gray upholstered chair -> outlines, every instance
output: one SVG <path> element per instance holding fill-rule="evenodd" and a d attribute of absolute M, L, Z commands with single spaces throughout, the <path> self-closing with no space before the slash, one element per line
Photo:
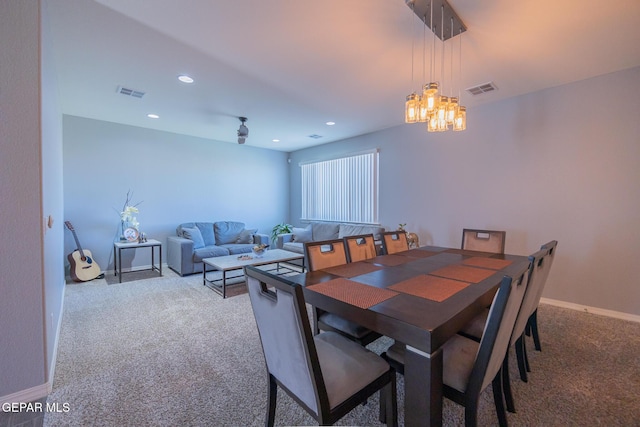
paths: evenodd
<path fill-rule="evenodd" d="M 356 262 L 368 259 L 373 258 L 377 255 L 375 245 L 375 240 L 373 234 L 363 234 L 365 235 L 350 236 L 344 237 L 344 241 L 346 248 L 348 262 Z"/>
<path fill-rule="evenodd" d="M 507 426 L 507 421 L 502 388 L 502 368 L 505 355 L 508 350 L 512 331 L 519 311 L 528 281 L 528 264 L 523 263 L 513 278 L 508 276 L 504 277 L 490 307 L 488 318 L 480 342 L 460 335 L 454 335 L 443 345 L 443 390 L 444 396 L 465 407 L 465 423 L 467 427 L 477 425 L 477 415 L 480 393 L 491 383 L 497 413 L 500 426 Z M 405 348 L 404 344 L 397 342 L 382 355 L 399 372 L 403 372 Z"/>
<path fill-rule="evenodd" d="M 527 371 L 530 371 L 526 350 L 525 339 L 525 330 L 532 315 L 537 309 L 553 258 L 557 241 L 553 241 L 542 246 L 542 249 L 528 257 L 530 263 L 528 284 L 523 299 L 511 336 L 510 345 L 515 346 L 521 380 L 527 382 Z M 460 333 L 473 339 L 480 340 L 488 317 L 488 310 L 472 320 Z M 508 351 L 503 364 L 503 386 L 507 407 L 510 412 L 515 412 L 515 406 L 510 386 L 508 366 Z"/>
<path fill-rule="evenodd" d="M 382 233 L 382 240 L 383 250 L 385 254 L 393 254 L 395 253 L 409 250 L 408 240 L 405 231 L 391 231 L 389 232 Z"/>
<path fill-rule="evenodd" d="M 547 261 L 543 274 L 543 283 L 539 289 L 536 298 L 536 303 L 534 308 L 529 317 L 527 325 L 527 329 L 531 334 L 533 338 L 536 351 L 541 351 L 541 346 L 537 323 L 537 309 L 552 264 L 555 257 L 556 248 L 558 242 L 555 240 L 541 246 L 541 250 L 548 251 Z"/>
<path fill-rule="evenodd" d="M 253 267 L 245 267 L 247 286 L 261 341 L 269 380 L 267 412 L 265 426 L 272 426 L 275 420 L 276 400 L 278 386 L 284 390 L 322 425 L 333 424 L 380 389 L 380 415 L 385 414 L 387 425 L 397 425 L 396 386 L 395 371 L 381 357 L 336 333 L 326 332 L 313 336 L 310 327 L 302 287 L 279 276 L 273 275 Z"/>
<path fill-rule="evenodd" d="M 314 307 L 313 310 L 313 330 L 314 334 L 318 334 L 320 330 L 335 332 L 355 341 L 364 346 L 379 338 L 381 335 L 371 330 L 337 315 Z M 308 263 L 308 271 L 314 271 L 347 264 L 347 250 L 343 239 L 335 239 L 331 240 L 304 243 L 305 256 Z"/>
<path fill-rule="evenodd" d="M 471 229 L 463 229 L 461 249 L 497 253 L 504 254 L 506 233 L 505 231 Z"/>

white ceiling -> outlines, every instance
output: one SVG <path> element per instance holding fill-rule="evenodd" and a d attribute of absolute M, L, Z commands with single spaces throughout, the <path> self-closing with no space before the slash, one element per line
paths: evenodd
<path fill-rule="evenodd" d="M 402 124 L 405 96 L 423 83 L 423 33 L 420 22 L 402 0 L 48 0 L 46 7 L 51 25 L 62 113 L 235 143 L 239 116 L 246 116 L 250 133 L 245 145 L 290 151 L 351 137 Z M 448 1 L 469 29 L 462 37 L 462 84 L 462 89 L 492 81 L 500 90 L 476 96 L 462 92 L 462 103 L 472 115 L 475 106 L 640 65 L 640 0 L 452 0 Z M 115 92 L 119 85 L 147 92 L 141 100 Z M 196 82 L 187 86 L 176 79 L 181 72 L 192 76 Z M 454 70 L 458 70 L 458 38 L 454 38 Z M 416 43 L 414 54 L 414 77 L 412 85 L 412 40 Z M 450 71 L 445 71 L 444 86 L 448 88 Z M 155 120 L 147 118 L 146 113 L 156 113 L 161 117 Z M 323 135 L 318 139 L 308 138 L 311 134 Z"/>

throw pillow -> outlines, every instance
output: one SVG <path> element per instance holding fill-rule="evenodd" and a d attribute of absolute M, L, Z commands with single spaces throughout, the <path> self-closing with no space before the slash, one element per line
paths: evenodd
<path fill-rule="evenodd" d="M 298 228 L 294 227 L 292 230 L 293 238 L 293 242 L 299 243 L 303 243 L 312 241 L 312 230 L 310 226 L 306 228 Z"/>
<path fill-rule="evenodd" d="M 204 248 L 204 241 L 201 233 L 198 228 L 194 227 L 195 228 L 182 228 L 183 234 L 184 237 L 193 241 L 194 245 L 194 249 Z"/>
<path fill-rule="evenodd" d="M 236 244 L 249 244 L 254 242 L 254 236 L 257 232 L 257 229 L 244 229 L 239 235 L 237 239 L 236 240 Z"/>

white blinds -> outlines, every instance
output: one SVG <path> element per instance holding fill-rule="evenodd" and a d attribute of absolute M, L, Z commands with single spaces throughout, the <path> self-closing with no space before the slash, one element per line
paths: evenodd
<path fill-rule="evenodd" d="M 302 186 L 302 220 L 316 220 L 378 224 L 378 151 L 374 151 L 325 161 L 301 164 Z"/>

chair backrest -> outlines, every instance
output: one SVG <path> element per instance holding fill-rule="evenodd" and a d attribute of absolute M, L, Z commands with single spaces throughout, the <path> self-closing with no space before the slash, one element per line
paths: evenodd
<path fill-rule="evenodd" d="M 385 254 L 391 254 L 395 253 L 409 250 L 409 248 L 406 233 L 403 231 L 391 231 L 382 233 L 382 241 L 383 249 Z"/>
<path fill-rule="evenodd" d="M 529 266 L 529 262 L 522 262 L 517 268 L 513 278 L 505 275 L 492 303 L 485 326 L 475 362 L 467 388 L 467 392 L 471 391 L 476 395 L 491 383 L 502 365 L 506 352 L 509 348 L 511 335 L 523 298 L 527 286 Z"/>
<path fill-rule="evenodd" d="M 347 256 L 348 262 L 356 262 L 372 258 L 376 256 L 375 240 L 373 234 L 363 234 L 365 235 L 349 236 L 344 237 L 344 240 L 347 251 Z"/>
<path fill-rule="evenodd" d="M 530 316 L 537 309 L 553 258 L 557 241 L 549 242 L 549 247 L 543 245 L 541 250 L 529 256 L 530 267 L 528 283 L 520 310 L 513 331 L 511 340 L 512 344 L 521 336 L 524 331 Z"/>
<path fill-rule="evenodd" d="M 504 254 L 506 233 L 505 231 L 471 229 L 463 229 L 461 249 L 497 253 Z"/>
<path fill-rule="evenodd" d="M 247 288 L 259 333 L 268 372 L 277 380 L 279 384 L 292 394 L 313 413 L 318 414 L 322 398 L 328 406 L 328 399 L 309 322 L 302 290 L 300 285 L 250 266 L 245 268 Z"/>
<path fill-rule="evenodd" d="M 304 243 L 304 249 L 306 258 L 308 263 L 309 271 L 313 271 L 345 264 L 347 263 L 347 257 L 344 240 L 342 239 L 335 239 L 331 240 L 308 242 Z"/>

